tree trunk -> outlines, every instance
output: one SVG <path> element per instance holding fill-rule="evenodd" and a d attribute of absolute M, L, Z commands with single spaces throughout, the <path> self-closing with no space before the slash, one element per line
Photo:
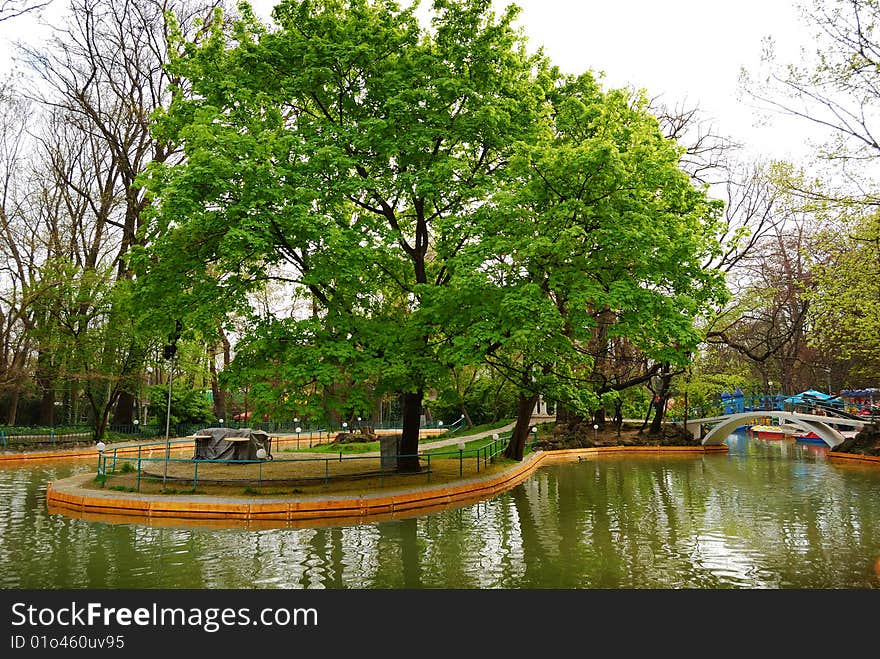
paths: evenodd
<path fill-rule="evenodd" d="M 562 404 L 557 404 L 556 409 L 556 423 L 559 425 L 569 425 L 569 426 L 582 424 L 585 420 L 583 416 L 574 412 Z"/>
<path fill-rule="evenodd" d="M 80 423 L 80 393 L 78 383 L 73 381 L 70 387 L 70 399 L 69 414 L 68 418 L 70 423 L 74 425 Z"/>
<path fill-rule="evenodd" d="M 521 392 L 518 397 L 517 414 L 517 418 L 511 439 L 505 452 L 505 457 L 516 460 L 521 461 L 523 458 L 525 446 L 531 427 L 531 420 L 535 406 L 539 398 L 539 394 L 533 394 L 528 396 Z"/>
<path fill-rule="evenodd" d="M 105 434 L 107 429 L 109 414 L 109 410 L 106 410 L 105 413 L 96 416 L 93 432 L 93 438 L 95 442 L 101 441 Z"/>
<path fill-rule="evenodd" d="M 42 426 L 54 426 L 54 409 L 55 395 L 54 380 L 49 363 L 50 355 L 46 352 L 41 350 L 38 355 L 35 377 L 38 387 L 41 393 L 41 398 L 40 402 L 38 424 Z"/>
<path fill-rule="evenodd" d="M 17 382 L 13 387 L 11 399 L 9 405 L 7 420 L 7 425 L 12 426 L 16 425 L 18 403 L 20 399 L 21 387 Z"/>
<path fill-rule="evenodd" d="M 420 424 L 420 420 L 423 398 L 423 391 L 419 390 L 415 392 L 407 392 L 403 394 L 403 411 L 402 436 L 398 460 L 398 472 L 413 473 L 420 471 L 420 464 L 418 456 Z"/>
<path fill-rule="evenodd" d="M 41 379 L 42 394 L 39 409 L 39 419 L 38 424 L 42 426 L 54 427 L 54 414 L 55 392 L 51 384 L 47 384 L 43 389 L 43 384 L 46 380 Z"/>
<path fill-rule="evenodd" d="M 214 359 L 214 355 L 209 354 L 209 365 L 211 380 L 211 386 L 213 402 L 213 407 L 214 413 L 217 418 L 228 418 L 226 407 L 226 400 L 225 391 L 220 388 L 218 373 Z"/>
<path fill-rule="evenodd" d="M 672 376 L 669 372 L 669 364 L 664 364 L 660 381 L 660 386 L 656 396 L 657 400 L 656 405 L 655 415 L 652 421 L 649 433 L 651 435 L 660 435 L 662 432 L 662 426 L 665 414 L 667 404 L 671 390 L 671 382 Z"/>
<path fill-rule="evenodd" d="M 616 429 L 617 437 L 619 438 L 621 434 L 623 419 L 622 407 L 623 403 L 618 397 L 614 403 L 614 422 Z"/>
<path fill-rule="evenodd" d="M 460 410 L 465 420 L 467 428 L 473 428 L 474 425 L 470 417 L 467 409 L 465 405 L 461 403 Z"/>
<path fill-rule="evenodd" d="M 647 407 L 646 414 L 642 425 L 639 430 L 639 433 L 642 433 L 648 426 L 651 416 L 652 412 L 654 409 L 656 399 L 656 395 L 652 392 L 652 399 Z"/>
<path fill-rule="evenodd" d="M 112 424 L 131 425 L 134 417 L 134 412 L 135 398 L 133 394 L 127 391 L 121 391 L 118 397 L 113 416 Z"/>
<path fill-rule="evenodd" d="M 218 370 L 215 361 L 217 349 L 217 344 L 208 347 L 207 351 L 211 381 L 212 394 L 214 401 L 214 412 L 217 417 L 227 419 L 229 418 L 227 404 L 228 396 L 226 391 L 220 387 Z M 231 360 L 231 345 L 229 340 L 222 328 L 218 326 L 218 331 L 222 347 L 223 365 L 224 370 L 229 367 Z"/>

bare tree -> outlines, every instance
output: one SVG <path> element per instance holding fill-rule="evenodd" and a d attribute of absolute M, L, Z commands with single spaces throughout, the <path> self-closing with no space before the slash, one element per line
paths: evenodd
<path fill-rule="evenodd" d="M 197 3 L 186 0 L 125 0 L 116 4 L 100 0 L 71 0 L 65 23 L 53 27 L 49 46 L 20 45 L 20 55 L 36 78 L 31 97 L 47 109 L 48 129 L 41 134 L 41 147 L 53 176 L 62 191 L 57 209 L 65 218 L 58 217 L 48 238 L 57 254 L 90 272 L 106 272 L 106 265 L 114 266 L 116 280 L 130 278 L 126 254 L 137 243 L 142 214 L 149 202 L 137 179 L 151 162 L 165 162 L 179 156 L 176 146 L 155 137 L 151 131 L 152 113 L 170 102 L 172 89 L 178 82 L 166 70 L 168 60 L 169 12 L 174 13 L 184 34 L 208 29 L 221 2 Z M 119 392 L 115 421 L 120 424 L 132 422 L 135 392 L 125 389 Z M 129 369 L 134 355 L 124 354 L 115 363 Z M 137 354 L 147 355 L 142 346 L 131 345 Z"/>
<path fill-rule="evenodd" d="M 808 294 L 812 285 L 807 245 L 810 240 L 808 217 L 789 217 L 788 223 L 777 225 L 775 231 L 759 241 L 747 259 L 740 263 L 742 280 L 732 305 L 715 319 L 707 334 L 709 346 L 725 346 L 749 361 L 766 386 L 771 379 L 781 384 L 785 390 L 792 390 L 804 382 L 799 376 L 800 368 L 815 361 L 807 342 L 807 326 L 810 303 Z"/>
<path fill-rule="evenodd" d="M 53 0 L 2 0 L 0 3 L 0 22 L 16 18 L 25 14 L 37 11 L 50 5 Z"/>
<path fill-rule="evenodd" d="M 650 110 L 658 119 L 662 133 L 668 138 L 680 144 L 684 150 L 679 165 L 697 184 L 713 186 L 729 182 L 731 156 L 741 148 L 734 140 L 717 132 L 714 122 L 702 112 L 699 106 L 682 101 L 670 106 L 659 98 L 654 98 L 650 104 Z"/>
<path fill-rule="evenodd" d="M 766 111 L 802 120 L 805 126 L 811 125 L 830 138 L 815 149 L 819 159 L 834 165 L 849 189 L 831 197 L 875 205 L 880 203 L 874 185 L 876 170 L 866 170 L 866 165 L 873 165 L 880 154 L 880 36 L 877 31 L 880 24 L 880 3 L 876 0 L 814 0 L 810 6 L 801 6 L 804 21 L 814 29 L 815 37 L 810 46 L 802 49 L 800 62 L 786 63 L 778 61 L 772 39 L 766 38 L 763 62 L 765 68 L 757 76 L 746 71 L 741 72 L 740 85 L 746 95 Z M 812 197 L 818 191 L 810 187 L 798 191 L 802 196 Z"/>

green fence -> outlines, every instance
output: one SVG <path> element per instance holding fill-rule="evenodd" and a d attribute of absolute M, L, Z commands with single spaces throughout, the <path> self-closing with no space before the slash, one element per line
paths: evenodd
<path fill-rule="evenodd" d="M 133 473 L 136 485 L 132 489 L 140 493 L 142 482 L 146 479 L 157 482 L 188 485 L 194 493 L 200 484 L 237 484 L 261 488 L 274 484 L 321 484 L 326 487 L 335 480 L 378 477 L 382 487 L 387 477 L 400 474 L 396 468 L 397 460 L 404 458 L 418 458 L 423 467 L 411 477 L 424 477 L 426 483 L 430 483 L 440 460 L 445 458 L 453 464 L 458 462 L 458 476 L 478 475 L 502 455 L 510 439 L 510 435 L 496 436 L 474 445 L 448 448 L 441 447 L 414 455 L 390 453 L 347 455 L 342 452 L 323 456 L 269 458 L 261 460 L 214 460 L 166 457 L 164 452 L 181 448 L 181 444 L 190 444 L 190 440 L 138 444 L 136 456 L 130 453 L 121 454 L 118 448 L 108 447 L 98 454 L 98 479 L 102 487 L 113 486 L 121 475 Z M 220 473 L 216 470 L 205 469 L 206 465 L 222 465 L 241 472 L 234 475 Z M 527 450 L 531 450 L 537 437 L 533 436 L 527 444 Z M 159 450 L 164 453 L 156 458 L 152 454 Z"/>
<path fill-rule="evenodd" d="M 169 430 L 170 437 L 188 437 L 207 427 L 250 428 L 264 431 L 270 434 L 287 433 L 307 437 L 315 434 L 332 436 L 340 432 L 358 432 L 363 426 L 379 430 L 400 429 L 399 422 L 391 421 L 375 424 L 368 420 L 356 421 L 351 424 L 337 425 L 319 424 L 299 420 L 291 421 L 243 422 L 184 423 L 172 425 Z M 44 448 L 66 444 L 88 443 L 93 436 L 93 428 L 88 425 L 53 427 L 0 426 L 0 448 Z M 166 430 L 164 424 L 132 424 L 108 424 L 105 442 L 142 440 L 164 438 Z M 465 422 L 462 418 L 446 426 L 441 420 L 423 423 L 422 429 L 438 429 L 455 430 Z"/>

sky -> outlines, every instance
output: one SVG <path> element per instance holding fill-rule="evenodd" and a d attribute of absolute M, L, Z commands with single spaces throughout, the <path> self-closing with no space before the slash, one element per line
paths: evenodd
<path fill-rule="evenodd" d="M 762 115 L 742 98 L 737 84 L 741 68 L 757 73 L 764 37 L 773 36 L 780 58 L 797 61 L 800 46 L 809 46 L 810 34 L 802 22 L 792 0 L 666 0 L 660 3 L 655 0 L 518 0 L 522 11 L 518 23 L 524 30 L 531 50 L 541 45 L 551 60 L 566 72 L 577 73 L 588 70 L 604 73 L 607 87 L 629 86 L 644 88 L 650 97 L 660 97 L 671 105 L 698 106 L 705 117 L 712 120 L 716 132 L 743 144 L 749 152 L 766 157 L 797 160 L 807 154 L 804 133 L 813 129 L 804 123 L 778 117 L 762 120 Z M 31 17 L 24 17 L 0 23 L 0 71 L 11 69 L 10 44 L 13 39 L 33 40 L 38 33 Z M 252 0 L 256 13 L 267 19 L 276 0 Z M 66 4 L 63 0 L 54 0 L 44 15 L 51 16 Z M 499 12 L 509 1 L 494 0 Z"/>

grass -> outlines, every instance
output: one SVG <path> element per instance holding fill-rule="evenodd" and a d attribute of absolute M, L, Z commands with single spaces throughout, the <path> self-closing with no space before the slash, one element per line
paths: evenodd
<path fill-rule="evenodd" d="M 464 442 L 464 449 L 463 453 L 465 458 L 472 457 L 479 451 L 488 446 L 492 446 L 493 440 L 489 437 L 485 437 Z M 458 456 L 459 448 L 455 443 L 451 445 L 438 447 L 427 450 L 423 454 L 439 455 Z M 498 442 L 503 451 L 504 442 Z"/>
<path fill-rule="evenodd" d="M 276 459 L 259 463 L 222 463 L 194 462 L 188 459 L 171 461 L 168 465 L 165 486 L 161 475 L 164 464 L 161 459 L 143 461 L 143 471 L 139 480 L 132 462 L 123 462 L 118 470 L 104 479 L 111 489 L 130 492 L 174 494 L 178 493 L 254 497 L 278 495 L 339 494 L 344 496 L 374 493 L 383 489 L 441 485 L 501 471 L 517 462 L 483 449 L 493 445 L 491 436 L 467 440 L 468 435 L 497 429 L 500 424 L 486 424 L 477 428 L 459 431 L 466 445 L 463 455 L 459 455 L 457 444 L 433 448 L 420 454 L 420 471 L 412 473 L 398 473 L 395 468 L 383 467 L 379 456 L 380 442 L 315 446 L 297 451 L 276 451 Z M 428 436 L 422 441 L 437 441 L 451 435 Z M 97 481 L 89 486 L 97 489 L 106 485 Z M 504 446 L 502 442 L 496 447 L 500 452 Z M 375 452 L 370 456 L 360 454 L 370 451 Z"/>
<path fill-rule="evenodd" d="M 443 438 L 446 439 L 463 436 L 467 436 L 496 429 L 503 427 L 514 421 L 514 419 L 503 419 L 498 421 L 475 426 L 472 428 L 463 427 L 443 434 Z"/>
<path fill-rule="evenodd" d="M 284 448 L 279 451 L 283 453 L 294 453 L 347 454 L 356 454 L 374 452 L 379 452 L 381 446 L 379 441 L 373 442 L 357 442 L 341 444 L 329 443 L 317 444 L 310 447 L 294 448 Z"/>
<path fill-rule="evenodd" d="M 340 444 L 330 443 L 324 443 L 298 448 L 284 448 L 277 452 L 286 453 L 302 453 L 337 454 L 349 455 L 381 452 L 381 441 L 373 441 L 371 442 L 356 442 Z M 496 429 L 509 424 L 511 420 L 502 420 L 497 422 L 484 424 L 470 428 L 462 428 L 449 432 L 445 432 L 439 435 L 429 435 L 421 438 L 419 443 L 431 442 L 439 440 L 471 435 Z"/>

